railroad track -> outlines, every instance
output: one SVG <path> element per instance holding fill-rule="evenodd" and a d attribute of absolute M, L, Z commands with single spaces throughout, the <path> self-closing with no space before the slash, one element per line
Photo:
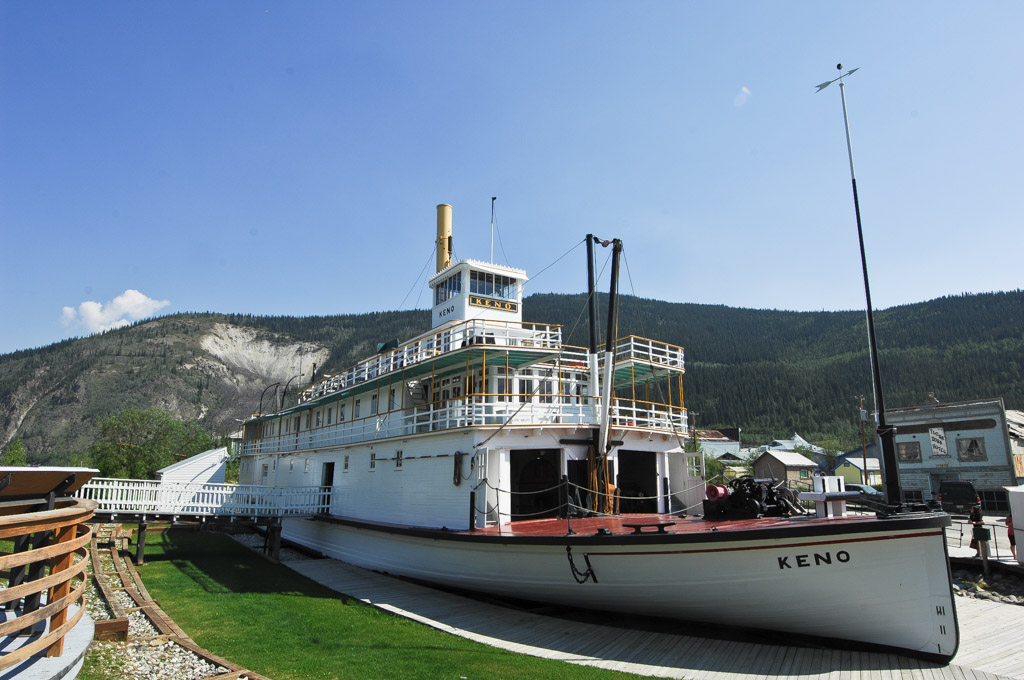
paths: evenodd
<path fill-rule="evenodd" d="M 102 524 L 97 526 L 90 548 L 92 575 L 98 589 L 93 593 L 105 605 L 108 618 L 104 619 L 104 608 L 95 601 L 90 608 L 90 615 L 95 619 L 98 653 L 117 669 L 121 678 L 166 678 L 176 680 L 270 680 L 264 676 L 239 666 L 200 647 L 167 615 L 147 591 L 134 565 L 121 554 L 127 547 L 127 535 L 119 524 Z"/>

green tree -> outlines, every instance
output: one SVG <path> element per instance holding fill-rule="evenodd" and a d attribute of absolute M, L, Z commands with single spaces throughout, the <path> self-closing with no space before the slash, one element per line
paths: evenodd
<path fill-rule="evenodd" d="M 710 482 L 716 480 L 722 481 L 725 467 L 724 463 L 718 458 L 705 452 L 705 481 Z"/>
<path fill-rule="evenodd" d="M 99 424 L 99 438 L 88 450 L 93 465 L 99 469 L 102 476 L 110 477 L 140 479 L 154 479 L 156 471 L 173 463 L 178 458 L 186 457 L 216 447 L 216 440 L 196 423 L 183 423 L 164 411 L 155 408 L 145 409 L 125 408 L 117 414 L 104 419 Z"/>
<path fill-rule="evenodd" d="M 27 454 L 24 444 L 21 439 L 16 439 L 8 444 L 0 455 L 0 465 L 5 466 L 27 466 Z"/>

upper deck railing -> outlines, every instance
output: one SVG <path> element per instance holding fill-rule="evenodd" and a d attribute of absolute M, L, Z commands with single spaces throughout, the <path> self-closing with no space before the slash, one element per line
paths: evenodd
<path fill-rule="evenodd" d="M 286 452 L 327 447 L 386 438 L 478 426 L 541 426 L 562 425 L 591 426 L 597 422 L 597 407 L 586 397 L 562 395 L 474 395 L 436 404 L 430 404 L 361 418 L 293 433 L 284 434 L 241 443 L 237 450 L 242 455 Z M 630 399 L 613 399 L 611 428 L 634 427 L 666 433 L 683 434 L 687 427 L 687 413 L 683 407 Z M 532 397 L 532 401 L 519 401 L 519 396 Z"/>
<path fill-rule="evenodd" d="M 684 348 L 667 343 L 652 340 L 638 336 L 630 335 L 618 340 L 616 344 L 616 363 L 623 361 L 639 361 L 682 370 L 684 366 Z"/>
<path fill-rule="evenodd" d="M 508 322 L 488 320 L 470 320 L 435 332 L 360 362 L 342 373 L 328 377 L 300 393 L 300 402 L 310 401 L 427 361 L 441 354 L 477 344 L 485 344 L 489 347 L 510 347 L 533 350 L 558 350 L 561 346 L 561 327 L 556 325 Z"/>
<path fill-rule="evenodd" d="M 313 516 L 324 511 L 329 503 L 329 487 L 312 486 L 300 487 L 283 487 L 229 484 L 197 484 L 165 483 L 161 481 L 105 478 L 95 478 L 75 493 L 75 497 L 97 503 L 95 513 L 108 515 L 127 514 L 145 516 L 179 516 L 264 518 Z"/>

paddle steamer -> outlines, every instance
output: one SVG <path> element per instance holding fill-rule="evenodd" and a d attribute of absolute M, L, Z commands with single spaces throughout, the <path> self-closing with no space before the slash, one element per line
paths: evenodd
<path fill-rule="evenodd" d="M 775 494 L 773 485 L 711 489 L 706 502 L 702 456 L 686 451 L 687 414 L 683 401 L 684 348 L 636 336 L 616 337 L 616 310 L 611 305 L 605 349 L 598 352 L 592 247 L 612 247 L 612 301 L 621 243 L 587 236 L 591 347 L 569 346 L 560 326 L 522 321 L 523 270 L 472 260 L 452 261 L 451 206 L 439 205 L 437 223 L 437 272 L 428 282 L 433 293 L 432 329 L 406 342 L 382 344 L 377 353 L 339 374 L 323 376 L 303 391 L 296 405 L 245 422 L 240 482 L 273 486 L 324 485 L 325 512 L 314 519 L 286 519 L 282 536 L 328 556 L 374 570 L 473 591 L 600 610 L 795 633 L 886 646 L 937 659 L 951 659 L 959 643 L 944 534 L 947 516 L 933 513 L 845 514 L 842 487 L 820 489 L 817 514 L 801 514 L 791 495 Z M 737 515 L 721 503 L 731 495 L 745 508 Z"/>

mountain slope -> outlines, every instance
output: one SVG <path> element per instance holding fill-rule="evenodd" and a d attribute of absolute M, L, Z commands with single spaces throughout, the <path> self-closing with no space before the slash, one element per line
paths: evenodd
<path fill-rule="evenodd" d="M 212 314 L 178 314 L 97 335 L 0 356 L 0 444 L 23 437 L 32 462 L 67 462 L 93 442 L 95 421 L 125 406 L 158 406 L 219 433 L 237 429 L 237 422 L 262 406 L 266 411 L 274 401 L 273 383 L 288 383 L 289 395 L 308 382 L 313 363 L 332 374 L 373 353 L 378 342 L 409 338 L 429 326 L 429 313 L 416 311 L 297 318 Z M 687 355 L 684 395 L 700 426 L 742 426 L 745 442 L 787 434 L 852 436 L 856 422 L 856 395 L 871 395 L 863 312 L 795 312 L 741 309 L 623 297 L 620 313 L 620 335 L 633 333 L 685 346 Z M 1024 291 L 943 298 L 879 311 L 875 317 L 887 407 L 924 403 L 931 392 L 944 401 L 1003 396 L 1009 408 L 1024 408 Z M 586 345 L 585 295 L 540 294 L 524 300 L 524 320 L 563 324 L 567 344 Z"/>

